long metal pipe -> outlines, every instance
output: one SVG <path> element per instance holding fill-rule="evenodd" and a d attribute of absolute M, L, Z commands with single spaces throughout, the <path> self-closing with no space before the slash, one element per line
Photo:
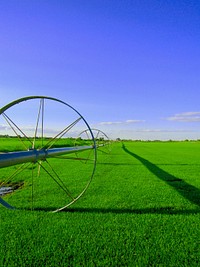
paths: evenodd
<path fill-rule="evenodd" d="M 79 152 L 94 148 L 94 146 L 78 146 L 76 147 L 66 147 L 60 148 L 44 149 L 38 150 L 34 149 L 32 150 L 15 152 L 1 153 L 0 156 L 0 168 L 11 166 L 23 163 L 32 162 L 36 162 L 39 160 L 44 160 L 49 157 L 53 157 L 71 153 Z"/>

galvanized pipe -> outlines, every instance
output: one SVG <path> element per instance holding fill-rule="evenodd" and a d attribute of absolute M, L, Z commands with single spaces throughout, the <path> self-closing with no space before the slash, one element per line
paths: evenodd
<path fill-rule="evenodd" d="M 35 149 L 26 151 L 13 152 L 3 153 L 0 154 L 0 168 L 11 166 L 23 163 L 32 162 L 36 162 L 39 160 L 45 160 L 46 158 L 58 156 L 71 153 L 79 152 L 94 148 L 94 146 L 78 146 L 76 147 L 65 147 L 61 148 L 43 149 L 39 150 Z"/>

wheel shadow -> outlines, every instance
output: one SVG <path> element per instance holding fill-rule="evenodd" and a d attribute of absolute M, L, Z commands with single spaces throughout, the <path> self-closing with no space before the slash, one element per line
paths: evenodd
<path fill-rule="evenodd" d="M 136 209 L 130 208 L 96 208 L 78 207 L 72 208 L 74 207 L 69 207 L 58 212 L 61 213 L 82 213 L 103 214 L 155 214 L 176 215 L 189 215 L 200 214 L 200 209 L 186 209 L 178 210 L 173 207 L 161 207 L 153 208 L 155 207 L 147 208 L 141 208 Z M 53 212 L 57 209 L 55 208 L 34 208 L 32 211 L 52 212 Z M 25 209 L 26 211 L 30 211 L 32 209 Z"/>
<path fill-rule="evenodd" d="M 127 149 L 125 145 L 123 143 L 122 147 L 124 151 L 133 157 L 138 160 L 152 173 L 158 178 L 162 180 L 172 187 L 182 196 L 193 204 L 194 204 L 200 207 L 200 189 L 199 189 L 194 186 L 190 184 L 189 184 L 180 178 L 176 177 L 173 175 L 165 171 L 156 165 Z"/>
<path fill-rule="evenodd" d="M 69 208 L 65 210 L 64 210 L 60 212 L 77 213 L 89 213 L 106 214 L 110 213 L 111 214 L 158 214 L 177 215 L 182 215 L 198 214 L 200 213 L 200 209 L 196 209 L 192 210 L 193 209 L 181 210 L 176 210 L 172 207 L 163 207 L 155 208 L 151 207 L 153 208 L 136 209 L 126 208 Z"/>

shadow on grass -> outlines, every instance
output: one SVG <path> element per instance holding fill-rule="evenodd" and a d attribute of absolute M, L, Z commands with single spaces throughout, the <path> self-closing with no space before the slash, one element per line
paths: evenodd
<path fill-rule="evenodd" d="M 98 162 L 98 165 L 104 165 L 119 166 L 139 166 L 142 164 L 138 163 L 116 163 L 102 162 Z M 177 165 L 177 163 L 173 164 L 163 163 L 158 163 L 160 164 L 156 164 L 156 166 L 189 166 L 187 165 L 192 166 L 200 166 L 200 164 L 189 164 L 181 163 L 183 164 L 178 163 Z"/>
<path fill-rule="evenodd" d="M 127 149 L 123 143 L 122 147 L 124 151 L 141 162 L 147 169 L 160 179 L 164 181 L 169 185 L 175 189 L 179 194 L 192 203 L 196 205 L 200 206 L 200 189 L 196 188 L 196 187 L 189 184 L 183 180 L 174 176 L 158 167 L 158 166 L 143 158 Z"/>
<path fill-rule="evenodd" d="M 175 210 L 174 208 L 170 207 L 162 207 L 158 208 L 149 208 L 139 209 L 119 208 L 69 208 L 65 210 L 61 211 L 64 212 L 74 213 L 72 212 L 79 213 L 94 213 L 105 214 L 109 213 L 114 214 L 169 214 L 175 215 L 188 214 L 196 214 L 200 213 L 200 209 L 192 210 Z"/>
<path fill-rule="evenodd" d="M 164 181 L 169 185 L 174 188 L 177 192 L 192 203 L 200 207 L 200 190 L 197 188 L 163 170 L 156 165 L 145 159 L 132 152 L 126 148 L 123 143 L 122 149 L 127 153 L 138 160 L 151 172 L 158 178 Z M 62 213 L 80 213 L 103 214 L 156 214 L 177 215 L 181 215 L 200 214 L 200 208 L 192 209 L 180 209 L 173 207 L 162 207 L 140 208 L 136 209 L 132 208 L 90 208 L 78 207 L 72 208 L 74 207 L 70 207 L 60 211 Z M 38 211 L 51 212 L 58 208 L 35 208 L 34 211 Z M 188 165 L 186 164 L 158 164 L 161 165 Z M 112 165 L 120 165 L 120 163 L 105 163 Z M 125 163 L 124 165 L 130 165 Z M 137 165 L 139 164 L 134 164 Z"/>
<path fill-rule="evenodd" d="M 192 214 L 192 215 L 200 213 L 200 209 L 184 209 L 178 210 L 173 207 L 169 207 L 145 208 L 141 209 L 121 208 L 89 208 L 79 207 L 71 208 L 70 207 L 60 211 L 58 212 L 65 213 L 82 213 L 101 214 L 157 214 L 176 215 L 188 215 Z M 56 208 L 35 208 L 34 211 L 52 212 L 56 210 Z"/>

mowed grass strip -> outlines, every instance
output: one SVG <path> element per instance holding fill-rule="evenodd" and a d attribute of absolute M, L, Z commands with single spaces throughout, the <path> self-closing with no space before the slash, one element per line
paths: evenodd
<path fill-rule="evenodd" d="M 112 266 L 198 266 L 200 259 L 200 205 L 199 201 L 200 195 L 200 165 L 199 161 L 200 155 L 200 142 L 117 142 L 112 145 L 112 151 L 110 155 L 99 152 L 96 172 L 93 180 L 85 195 L 71 207 L 62 212 L 54 214 L 50 213 L 45 210 L 29 212 L 17 210 L 11 211 L 0 206 L 1 226 L 1 255 L 0 265 L 5 266 Z M 62 166 L 67 171 L 70 165 Z"/>

